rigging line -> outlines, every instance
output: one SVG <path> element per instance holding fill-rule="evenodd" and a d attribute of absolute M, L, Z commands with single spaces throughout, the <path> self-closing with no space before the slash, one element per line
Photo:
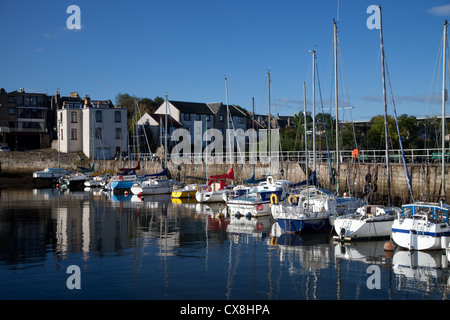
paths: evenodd
<path fill-rule="evenodd" d="M 142 130 L 144 134 L 145 141 L 149 152 L 150 153 L 150 157 L 153 164 L 153 157 L 151 155 L 151 150 L 148 139 L 147 134 L 145 127 L 145 125 L 142 125 Z M 139 103 L 135 100 L 136 102 L 139 115 L 140 120 L 142 118 L 142 114 L 141 112 Z M 139 138 L 139 132 L 138 134 L 138 140 Z M 166 117 L 168 116 L 166 115 L 165 115 Z M 164 133 L 167 134 L 167 132 Z"/>
<path fill-rule="evenodd" d="M 356 149 L 358 149 L 358 145 L 356 137 L 355 126 L 354 126 L 352 110 L 351 106 L 350 97 L 347 80 L 343 59 L 341 49 L 339 38 L 338 39 L 338 50 L 342 66 L 343 67 L 339 69 L 342 70 L 345 81 L 342 82 L 345 83 L 345 87 L 348 101 L 348 103 L 350 107 L 350 115 L 352 126 L 353 136 Z"/>
<path fill-rule="evenodd" d="M 397 132 L 402 156 L 403 160 L 403 164 L 408 185 L 412 201 L 413 203 L 414 201 L 414 197 L 411 180 L 409 174 L 405 158 L 403 146 L 398 121 L 395 104 L 392 87 L 388 68 L 387 64 L 387 60 L 385 56 L 384 61 L 385 59 L 385 65 L 387 78 L 391 95 L 391 97 L 393 108 L 393 112 L 395 119 Z"/>
<path fill-rule="evenodd" d="M 274 100 L 275 94 L 273 94 L 273 87 L 271 86 L 272 80 L 270 84 L 271 94 L 273 100 L 275 121 L 276 126 L 276 130 L 277 128 L 279 133 L 278 113 L 277 115 L 276 109 L 275 98 Z M 281 149 L 282 151 L 281 143 L 281 139 L 279 139 L 279 147 L 278 154 Z M 281 157 L 281 162 L 283 165 L 283 157 Z M 278 156 L 279 158 L 279 153 Z"/>
<path fill-rule="evenodd" d="M 332 177 L 332 168 L 331 157 L 328 140 L 328 136 L 326 126 L 326 122 L 324 110 L 323 106 L 322 93 L 320 84 L 319 71 L 317 61 L 316 62 L 317 78 L 319 93 L 320 100 L 322 112 L 322 117 L 324 128 L 325 137 L 327 152 L 329 164 L 330 172 L 330 177 Z"/>
<path fill-rule="evenodd" d="M 440 70 L 443 45 L 443 37 L 441 37 L 440 43 L 435 62 L 435 66 L 433 72 L 432 78 L 428 95 L 426 107 L 427 115 L 431 115 L 429 116 L 430 121 L 425 121 L 425 133 L 432 133 L 435 126 L 434 125 L 435 120 L 434 120 L 436 112 L 433 112 L 433 108 L 430 104 L 437 104 L 439 99 L 440 99 L 439 94 L 435 93 L 435 94 L 432 93 L 434 89 L 436 91 L 439 85 L 440 81 L 440 72 L 437 71 Z M 428 149 L 428 139 L 425 139 L 425 143 L 424 147 Z M 436 78 L 436 82 L 432 81 Z M 436 131 L 436 137 L 438 134 Z"/>

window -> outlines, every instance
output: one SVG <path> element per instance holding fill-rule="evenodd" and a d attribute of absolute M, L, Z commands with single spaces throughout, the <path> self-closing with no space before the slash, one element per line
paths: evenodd
<path fill-rule="evenodd" d="M 23 96 L 16 96 L 16 104 L 19 105 L 23 105 Z"/>
<path fill-rule="evenodd" d="M 60 140 L 63 140 L 63 129 L 61 129 L 60 138 Z"/>
<path fill-rule="evenodd" d="M 96 122 L 102 122 L 102 112 L 101 110 L 97 110 L 95 114 L 96 116 Z"/>
<path fill-rule="evenodd" d="M 102 139 L 102 128 L 96 128 L 96 139 Z"/>
<path fill-rule="evenodd" d="M 37 96 L 37 106 L 44 106 L 44 101 L 43 96 Z"/>
<path fill-rule="evenodd" d="M 121 128 L 116 128 L 115 131 L 115 139 L 121 139 L 122 135 Z"/>
<path fill-rule="evenodd" d="M 37 97 L 35 96 L 30 96 L 30 103 L 32 106 L 36 106 L 37 102 Z"/>
<path fill-rule="evenodd" d="M 120 123 L 121 121 L 121 112 L 119 111 L 115 111 L 115 121 L 116 123 Z"/>
<path fill-rule="evenodd" d="M 211 119 L 210 115 L 206 115 L 206 121 L 208 121 L 208 123 Z"/>
<path fill-rule="evenodd" d="M 77 131 L 76 129 L 72 129 L 71 132 L 71 139 L 73 140 L 77 140 Z"/>
<path fill-rule="evenodd" d="M 11 115 L 15 115 L 15 109 L 13 108 L 8 108 L 8 114 Z"/>
<path fill-rule="evenodd" d="M 9 96 L 8 99 L 9 104 L 10 103 L 14 103 L 15 101 L 15 97 L 13 96 Z"/>
<path fill-rule="evenodd" d="M 77 123 L 77 113 L 75 112 L 71 112 L 71 122 L 73 123 Z"/>
<path fill-rule="evenodd" d="M 190 114 L 189 113 L 185 113 L 184 116 L 184 120 L 186 121 L 190 121 Z"/>
<path fill-rule="evenodd" d="M 239 117 L 239 123 L 244 123 L 244 117 Z"/>
<path fill-rule="evenodd" d="M 219 117 L 219 121 L 222 122 L 224 121 L 223 117 L 221 114 Z"/>
<path fill-rule="evenodd" d="M 201 120 L 201 115 L 199 114 L 196 115 L 196 120 Z"/>

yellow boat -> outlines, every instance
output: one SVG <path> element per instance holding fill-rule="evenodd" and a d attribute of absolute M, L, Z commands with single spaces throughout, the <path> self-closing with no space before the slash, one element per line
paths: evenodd
<path fill-rule="evenodd" d="M 172 198 L 195 198 L 195 195 L 198 189 L 199 189 L 199 185 L 195 184 L 191 184 L 186 186 L 185 187 L 177 190 L 175 186 L 172 192 L 171 195 Z"/>

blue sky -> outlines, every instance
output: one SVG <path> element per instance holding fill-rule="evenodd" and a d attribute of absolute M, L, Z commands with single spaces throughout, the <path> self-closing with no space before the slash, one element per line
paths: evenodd
<path fill-rule="evenodd" d="M 10 92 L 24 87 L 26 91 L 54 93 L 58 89 L 64 96 L 76 90 L 82 96 L 88 94 L 93 99 L 114 99 L 119 92 L 142 97 L 163 97 L 167 91 L 169 99 L 197 102 L 226 102 L 225 77 L 228 85 L 228 102 L 251 110 L 254 96 L 256 113 L 267 113 L 267 71 L 271 74 L 272 107 L 281 115 L 291 115 L 303 109 L 303 81 L 307 83 L 308 110 L 311 109 L 311 49 L 317 50 L 318 74 L 325 108 L 329 108 L 329 101 L 334 99 L 332 61 L 333 19 L 338 20 L 338 30 L 342 60 L 340 90 L 341 104 L 354 107 L 340 112 L 342 119 L 364 120 L 383 113 L 379 31 L 367 29 L 367 7 L 373 4 L 382 6 L 384 41 L 390 77 L 398 114 L 406 113 L 417 116 L 440 113 L 440 103 L 434 103 L 427 98 L 431 95 L 440 94 L 440 87 L 436 87 L 437 77 L 441 77 L 439 49 L 441 44 L 444 19 L 450 20 L 450 6 L 447 0 L 413 1 L 330 0 L 318 1 L 282 0 L 274 1 L 238 0 L 104 1 L 59 0 L 23 1 L 0 0 L 0 28 L 2 35 L 0 86 Z M 66 11 L 71 4 L 79 5 L 81 13 L 81 30 L 69 30 L 65 24 L 70 15 Z M 320 107 L 318 88 L 316 84 L 316 107 Z"/>

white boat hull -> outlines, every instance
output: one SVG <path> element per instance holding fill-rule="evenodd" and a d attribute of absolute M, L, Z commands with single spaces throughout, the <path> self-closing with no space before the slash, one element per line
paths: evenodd
<path fill-rule="evenodd" d="M 226 190 L 218 190 L 214 191 L 198 191 L 195 196 L 195 197 L 197 201 L 203 203 L 220 202 L 224 202 L 223 195 L 224 193 L 229 192 Z"/>
<path fill-rule="evenodd" d="M 394 220 L 374 220 L 376 219 L 368 220 L 370 219 L 360 220 L 348 218 L 338 218 L 334 220 L 334 227 L 336 232 L 338 236 L 341 240 L 360 239 L 372 239 L 389 237 L 391 233 L 392 227 Z"/>
<path fill-rule="evenodd" d="M 135 183 L 130 189 L 133 194 L 138 195 L 152 195 L 171 194 L 173 190 L 173 187 L 176 183 L 176 181 L 170 180 L 156 180 L 152 181 L 148 180 L 139 183 Z"/>
<path fill-rule="evenodd" d="M 420 217 L 413 217 L 409 218 L 395 220 L 392 226 L 392 233 L 391 237 L 396 244 L 401 247 L 410 250 L 427 250 L 446 249 L 450 240 L 450 229 L 447 223 L 430 223 Z"/>
<path fill-rule="evenodd" d="M 238 200 L 234 201 L 227 201 L 227 208 L 229 213 L 234 217 L 242 216 L 251 217 L 269 216 L 271 213 L 270 202 L 260 203 L 255 203 L 248 201 L 241 201 Z"/>

